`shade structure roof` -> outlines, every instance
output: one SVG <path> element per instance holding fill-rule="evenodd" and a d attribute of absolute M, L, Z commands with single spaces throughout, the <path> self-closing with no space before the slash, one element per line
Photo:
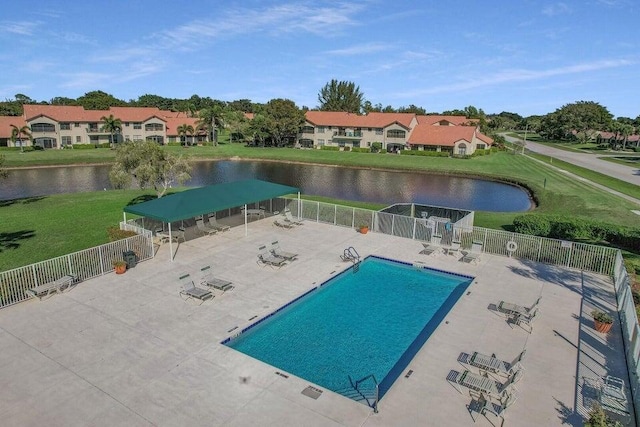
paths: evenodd
<path fill-rule="evenodd" d="M 149 201 L 124 207 L 125 212 L 159 220 L 168 223 L 195 217 L 209 213 L 256 202 L 299 192 L 299 188 L 258 180 L 245 180 L 200 187 L 173 194 Z"/>

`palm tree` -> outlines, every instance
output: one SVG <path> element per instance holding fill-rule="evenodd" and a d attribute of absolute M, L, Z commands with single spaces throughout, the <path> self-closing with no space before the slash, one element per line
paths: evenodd
<path fill-rule="evenodd" d="M 14 146 L 17 140 L 20 144 L 21 152 L 24 152 L 23 147 L 22 140 L 23 136 L 31 140 L 32 136 L 30 132 L 30 128 L 26 125 L 19 127 L 14 125 L 10 125 L 12 129 L 11 134 L 11 140 Z"/>
<path fill-rule="evenodd" d="M 198 124 L 201 124 L 206 127 L 207 131 L 207 141 L 212 136 L 212 140 L 215 146 L 217 146 L 217 130 L 224 126 L 224 109 L 219 105 L 215 105 L 211 107 L 203 109 L 199 113 L 199 119 Z"/>
<path fill-rule="evenodd" d="M 194 126 L 186 124 L 182 124 L 177 127 L 177 131 L 180 137 L 185 137 L 185 145 L 190 145 L 192 144 L 187 142 L 186 137 L 187 134 L 192 136 L 193 139 L 194 130 Z"/>
<path fill-rule="evenodd" d="M 114 117 L 112 114 L 108 116 L 103 116 L 99 119 L 105 124 L 101 127 L 101 131 L 110 133 L 110 145 L 113 149 L 115 144 L 114 139 L 117 132 L 121 131 L 122 127 L 122 123 L 120 119 Z"/>

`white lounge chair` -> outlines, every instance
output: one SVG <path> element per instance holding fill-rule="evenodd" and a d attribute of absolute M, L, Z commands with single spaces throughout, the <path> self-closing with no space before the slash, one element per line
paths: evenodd
<path fill-rule="evenodd" d="M 280 248 L 279 243 L 277 240 L 271 243 L 271 246 L 270 251 L 274 256 L 286 259 L 287 260 L 291 261 L 295 260 L 298 255 L 299 254 L 295 253 L 284 251 Z"/>
<path fill-rule="evenodd" d="M 482 242 L 473 242 L 471 248 L 469 252 L 464 253 L 464 255 L 461 259 L 461 261 L 475 264 L 480 260 L 480 256 L 482 252 Z"/>
<path fill-rule="evenodd" d="M 505 391 L 497 403 L 485 398 L 485 396 L 481 394 L 479 396 L 475 406 L 471 405 L 469 407 L 473 421 L 477 421 L 473 417 L 473 413 L 474 411 L 486 417 L 486 413 L 490 413 L 502 419 L 501 426 L 504 425 L 505 420 L 504 416 L 507 409 L 517 400 L 518 394 L 516 388 Z"/>
<path fill-rule="evenodd" d="M 447 379 L 453 383 L 458 391 L 462 392 L 458 386 L 459 385 L 471 390 L 485 395 L 494 399 L 503 399 L 505 392 L 513 390 L 515 387 L 514 385 L 521 379 L 524 372 L 521 368 L 513 372 L 513 374 L 508 377 L 504 383 L 499 382 L 487 376 L 473 373 L 467 369 L 462 373 L 451 371 Z"/>
<path fill-rule="evenodd" d="M 523 315 L 527 315 L 533 311 L 537 306 L 541 299 L 541 295 L 532 305 L 528 307 L 502 301 L 497 305 L 497 310 L 507 314 L 508 315 L 519 314 Z"/>
<path fill-rule="evenodd" d="M 538 310 L 536 307 L 532 313 L 526 314 L 515 313 L 509 316 L 508 321 L 512 323 L 516 324 L 520 326 L 526 325 L 530 328 L 528 330 L 523 327 L 527 332 L 532 333 L 533 327 L 533 322 L 537 316 Z"/>
<path fill-rule="evenodd" d="M 285 265 L 287 261 L 283 258 L 272 254 L 268 251 L 265 245 L 259 246 L 258 262 L 259 264 L 272 266 L 273 267 L 281 267 Z"/>
<path fill-rule="evenodd" d="M 200 219 L 196 219 L 196 227 L 204 234 L 209 235 L 213 235 L 217 233 L 217 230 L 211 227 L 208 227 L 204 222 L 202 218 L 198 218 Z"/>
<path fill-rule="evenodd" d="M 71 273 L 70 275 L 66 275 L 56 280 L 36 286 L 26 290 L 25 291 L 26 294 L 32 297 L 37 297 L 40 301 L 45 297 L 49 296 L 53 293 L 58 292 L 62 292 L 64 288 L 68 288 L 76 281 L 77 277 Z"/>
<path fill-rule="evenodd" d="M 200 300 L 200 304 L 209 299 L 213 298 L 213 294 L 208 290 L 197 287 L 195 285 L 189 274 L 185 274 L 179 277 L 181 284 L 180 296 L 186 297 L 185 300 L 194 299 Z"/>
<path fill-rule="evenodd" d="M 208 265 L 200 269 L 202 275 L 201 280 L 201 284 L 219 290 L 226 291 L 234 288 L 233 284 L 230 281 L 218 278 L 214 276 L 211 270 L 211 266 Z"/>
<path fill-rule="evenodd" d="M 273 224 L 278 227 L 287 229 L 291 229 L 295 227 L 295 225 L 282 221 L 277 220 L 279 219 L 275 219 Z"/>
<path fill-rule="evenodd" d="M 489 356 L 475 351 L 468 360 L 468 364 L 477 367 L 482 371 L 496 373 L 507 377 L 513 374 L 516 369 L 523 369 L 520 364 L 526 352 L 526 348 L 512 360 L 514 361 L 509 362 L 499 359 L 494 355 Z"/>
<path fill-rule="evenodd" d="M 423 248 L 419 253 L 419 254 L 428 255 L 434 255 L 440 252 L 441 248 L 432 245 L 428 243 L 422 243 Z"/>
<path fill-rule="evenodd" d="M 214 229 L 222 232 L 230 230 L 231 227 L 227 225 L 223 225 L 218 223 L 215 215 L 212 215 L 208 217 L 209 226 Z"/>
<path fill-rule="evenodd" d="M 295 225 L 302 225 L 303 223 L 294 219 L 291 212 L 288 208 L 285 208 L 283 213 L 284 217 L 284 221 L 287 223 Z"/>

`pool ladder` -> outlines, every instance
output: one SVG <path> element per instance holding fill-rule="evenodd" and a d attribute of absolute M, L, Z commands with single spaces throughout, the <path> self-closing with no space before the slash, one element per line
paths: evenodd
<path fill-rule="evenodd" d="M 351 246 L 345 249 L 342 256 L 340 257 L 345 261 L 349 261 L 353 263 L 353 271 L 354 273 L 358 271 L 359 271 L 359 266 L 361 261 L 359 253 L 357 252 L 355 248 Z"/>

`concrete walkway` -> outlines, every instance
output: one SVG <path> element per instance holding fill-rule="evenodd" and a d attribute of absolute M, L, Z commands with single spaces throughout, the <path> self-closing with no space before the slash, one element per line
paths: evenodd
<path fill-rule="evenodd" d="M 473 350 L 510 360 L 526 347 L 525 376 L 516 385 L 520 397 L 506 412 L 506 425 L 581 426 L 588 404 L 582 394 L 582 383 L 608 375 L 627 378 L 619 327 L 605 336 L 592 330 L 593 321 L 586 313 L 593 303 L 612 310 L 613 286 L 607 277 L 542 264 L 483 254 L 478 265 L 463 263 L 454 255 L 421 256 L 422 245 L 417 241 L 375 233 L 361 235 L 352 229 L 308 222 L 290 231 L 275 227 L 271 218 L 250 223 L 248 237 L 241 228 L 180 243 L 175 262 L 168 262 L 168 245 L 161 246 L 155 259 L 143 262 L 123 275 L 110 274 L 83 282 L 69 291 L 42 301 L 28 301 L 0 310 L 0 417 L 5 426 L 290 426 L 499 426 L 500 418 L 469 413 L 468 406 L 473 400 L 468 390 L 446 381 L 451 372 L 472 368 L 458 361 Z M 338 256 L 351 245 L 363 256 L 375 254 L 474 276 L 474 280 L 381 401 L 377 415 L 369 407 L 292 375 L 277 375 L 278 369 L 220 344 L 222 340 L 348 267 Z M 178 277 L 185 271 L 197 279 L 200 267 L 211 264 L 215 274 L 234 283 L 236 288 L 198 306 L 178 296 Z M 532 333 L 509 323 L 494 307 L 501 299 L 527 305 L 542 296 Z M 278 270 L 256 264 L 257 247 L 277 239 L 284 250 L 300 253 L 299 259 Z M 301 393 L 310 385 L 323 391 L 316 400 Z M 636 425 L 632 415 L 623 419 L 626 425 Z"/>
<path fill-rule="evenodd" d="M 536 153 L 546 155 L 613 177 L 640 186 L 640 169 L 611 162 L 601 159 L 599 155 L 581 153 L 559 149 L 545 145 L 530 141 L 526 141 L 526 149 Z M 513 142 L 519 139 L 509 136 L 503 134 L 508 141 Z"/>

